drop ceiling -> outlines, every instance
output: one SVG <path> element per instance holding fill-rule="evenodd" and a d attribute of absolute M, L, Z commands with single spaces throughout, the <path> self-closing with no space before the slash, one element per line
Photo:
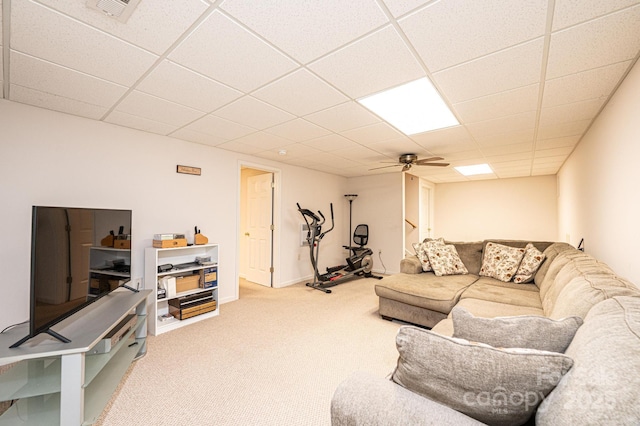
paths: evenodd
<path fill-rule="evenodd" d="M 369 171 L 406 153 L 444 157 L 451 167 L 413 167 L 410 172 L 438 183 L 555 174 L 636 61 L 640 51 L 640 0 L 348 0 L 283 0 L 261 1 L 142 0 L 125 23 L 88 7 L 85 1 L 31 0 L 1 0 L 0 85 L 5 99 L 263 158 L 348 177 L 382 173 L 400 173 L 401 166 Z M 357 103 L 356 99 L 427 76 L 432 80 L 461 125 L 408 137 Z M 452 166 L 488 163 L 495 173 L 464 178 Z"/>

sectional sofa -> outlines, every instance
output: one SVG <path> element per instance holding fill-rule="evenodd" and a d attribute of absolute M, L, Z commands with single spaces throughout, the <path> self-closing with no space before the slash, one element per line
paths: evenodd
<path fill-rule="evenodd" d="M 401 327 L 396 341 L 400 354 L 397 368 L 388 379 L 357 372 L 341 384 L 334 394 L 331 411 L 333 425 L 420 424 L 448 425 L 509 424 L 571 425 L 594 424 L 640 425 L 640 288 L 618 276 L 605 264 L 565 243 L 494 240 L 445 244 L 454 247 L 466 272 L 442 276 L 423 271 L 421 259 L 413 257 L 402 260 L 401 273 L 382 279 L 375 289 L 379 299 L 379 312 L 382 317 L 419 325 Z M 543 258 L 528 284 L 492 278 L 486 271 L 487 257 L 497 246 L 528 250 L 533 245 Z M 550 351 L 546 343 L 565 339 L 564 345 Z M 567 325 L 572 328 L 566 336 L 554 328 Z M 528 331 L 520 324 L 533 320 Z"/>

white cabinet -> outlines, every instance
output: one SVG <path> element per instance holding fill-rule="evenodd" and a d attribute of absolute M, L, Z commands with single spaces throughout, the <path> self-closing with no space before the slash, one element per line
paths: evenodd
<path fill-rule="evenodd" d="M 172 248 L 147 248 L 145 252 L 145 288 L 153 291 L 153 295 L 149 309 L 149 330 L 151 334 L 156 335 L 199 321 L 219 315 L 218 296 L 218 278 L 219 246 L 215 244 L 206 244 Z M 163 277 L 176 279 L 176 293 L 163 296 L 158 291 L 158 284 Z M 206 258 L 210 261 L 202 264 L 196 260 Z"/>
<path fill-rule="evenodd" d="M 118 289 L 54 326 L 57 332 L 70 339 L 69 343 L 59 342 L 44 334 L 34 337 L 17 348 L 9 349 L 11 344 L 28 333 L 28 325 L 19 326 L 0 335 L 0 365 L 18 362 L 0 377 L 0 401 L 18 400 L 0 418 L 0 425 L 69 425 L 92 424 L 97 420 L 132 362 L 146 353 L 147 297 L 151 292 L 145 289 L 135 293 L 125 289 Z M 133 312 L 137 317 L 135 326 L 122 336 L 109 352 L 91 355 L 111 330 Z"/>

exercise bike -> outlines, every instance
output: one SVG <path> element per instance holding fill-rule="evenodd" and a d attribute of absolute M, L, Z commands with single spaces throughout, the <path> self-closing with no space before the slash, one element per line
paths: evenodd
<path fill-rule="evenodd" d="M 320 210 L 316 214 L 310 210 L 301 208 L 297 202 L 298 210 L 304 218 L 308 230 L 306 238 L 310 251 L 310 258 L 314 271 L 314 278 L 313 282 L 306 283 L 306 286 L 331 294 L 330 287 L 358 278 L 373 278 L 380 279 L 384 277 L 376 276 L 371 273 L 373 266 L 372 250 L 365 247 L 368 241 L 368 225 L 362 223 L 356 227 L 353 236 L 354 246 L 343 246 L 343 248 L 350 250 L 352 255 L 346 259 L 347 264 L 327 268 L 327 273 L 320 274 L 318 268 L 318 262 L 320 243 L 326 234 L 334 229 L 334 222 L 333 205 L 330 203 L 331 217 L 331 228 L 323 232 L 321 227 L 327 220 Z"/>

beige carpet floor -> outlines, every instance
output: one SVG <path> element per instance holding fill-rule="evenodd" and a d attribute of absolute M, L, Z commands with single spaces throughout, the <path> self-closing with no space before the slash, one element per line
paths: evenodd
<path fill-rule="evenodd" d="M 395 336 L 400 325 L 380 318 L 377 313 L 377 298 L 374 292 L 375 279 L 361 279 L 333 287 L 333 294 L 326 294 L 299 284 L 281 289 L 272 289 L 244 282 L 240 285 L 240 300 L 221 305 L 219 316 L 158 336 L 148 337 L 148 354 L 133 365 L 98 423 L 104 426 L 131 425 L 330 425 L 330 400 L 338 384 L 356 370 L 367 371 L 381 377 L 389 375 L 395 366 L 398 355 L 395 346 Z"/>

